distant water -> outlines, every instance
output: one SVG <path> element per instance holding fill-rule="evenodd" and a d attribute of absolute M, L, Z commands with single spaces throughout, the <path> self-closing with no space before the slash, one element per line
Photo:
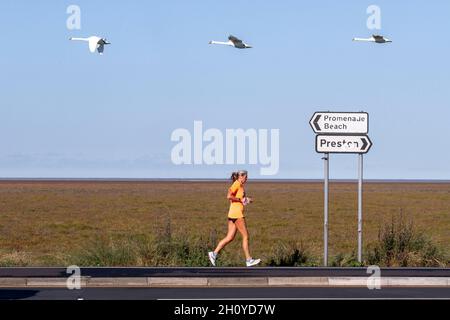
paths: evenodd
<path fill-rule="evenodd" d="M 220 182 L 229 181 L 229 179 L 220 179 L 184 178 L 186 179 L 178 178 L 0 178 L 0 181 L 60 181 L 65 182 L 75 181 L 84 182 L 82 181 L 91 182 L 167 182 Z M 364 179 L 364 182 L 373 183 L 436 183 L 449 184 L 450 180 L 424 179 Z M 323 179 L 261 179 L 255 178 L 250 181 L 259 182 L 288 183 L 319 183 L 323 182 Z M 357 179 L 330 179 L 331 182 L 349 183 L 353 183 L 357 182 Z"/>

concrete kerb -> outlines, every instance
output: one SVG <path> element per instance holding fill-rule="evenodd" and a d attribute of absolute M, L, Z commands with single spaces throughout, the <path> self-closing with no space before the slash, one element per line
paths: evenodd
<path fill-rule="evenodd" d="M 147 282 L 148 286 L 153 287 L 164 287 L 180 286 L 184 287 L 195 286 L 193 287 L 199 286 L 203 287 L 208 285 L 208 278 L 196 277 L 188 278 L 190 277 L 148 277 Z"/>
<path fill-rule="evenodd" d="M 68 282 L 68 278 L 25 278 L 26 287 L 57 287 L 55 288 L 67 287 Z M 80 286 L 83 287 L 87 286 L 88 282 L 88 278 L 86 277 L 80 277 Z M 22 278 L 15 278 L 18 279 L 24 279 Z"/>
<path fill-rule="evenodd" d="M 314 286 L 320 287 L 329 285 L 329 281 L 327 277 L 268 277 L 268 286 L 283 286 L 316 287 Z"/>
<path fill-rule="evenodd" d="M 5 287 L 26 287 L 27 285 L 27 279 L 25 278 L 0 278 L 0 288 Z"/>
<path fill-rule="evenodd" d="M 208 286 L 221 287 L 255 287 L 268 286 L 269 282 L 267 277 L 212 277 L 208 279 Z"/>
<path fill-rule="evenodd" d="M 400 278 L 395 278 L 391 277 L 393 278 L 388 278 L 389 286 L 419 286 L 417 287 L 425 286 L 446 287 L 450 286 L 450 278 L 437 278 L 439 277 L 432 278 L 420 277 Z"/>
<path fill-rule="evenodd" d="M 87 283 L 87 287 L 147 287 L 148 283 L 147 278 L 139 277 L 128 277 L 124 278 L 88 278 Z"/>

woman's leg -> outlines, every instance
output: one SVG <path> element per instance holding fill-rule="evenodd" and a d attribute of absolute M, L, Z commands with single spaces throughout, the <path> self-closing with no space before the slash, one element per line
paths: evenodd
<path fill-rule="evenodd" d="M 248 231 L 246 225 L 245 218 L 239 218 L 236 222 L 236 226 L 242 236 L 242 245 L 246 259 L 248 260 L 252 258 L 249 252 L 249 238 Z"/>
<path fill-rule="evenodd" d="M 215 254 L 217 254 L 229 243 L 233 240 L 236 234 L 237 229 L 235 224 L 233 221 L 229 220 L 228 221 L 228 232 L 225 238 L 222 239 L 219 243 L 214 251 Z"/>

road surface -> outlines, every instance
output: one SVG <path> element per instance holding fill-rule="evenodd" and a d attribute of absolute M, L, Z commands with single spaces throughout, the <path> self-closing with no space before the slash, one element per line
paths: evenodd
<path fill-rule="evenodd" d="M 25 299 L 30 300 L 75 300 L 79 299 L 88 300 L 145 300 L 168 299 L 265 299 L 273 300 L 278 299 L 450 299 L 450 288 L 383 288 L 379 290 L 370 290 L 366 288 L 294 288 L 272 287 L 262 288 L 257 288 L 86 288 L 79 290 L 73 290 L 53 288 L 41 288 L 25 289 L 21 288 L 7 289 L 0 289 L 0 300 L 10 299 L 15 300 Z"/>

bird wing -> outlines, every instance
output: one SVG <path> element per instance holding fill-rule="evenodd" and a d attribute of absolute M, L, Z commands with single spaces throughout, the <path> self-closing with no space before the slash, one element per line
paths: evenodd
<path fill-rule="evenodd" d="M 384 37 L 380 35 L 373 35 L 373 38 L 376 40 L 384 40 Z"/>
<path fill-rule="evenodd" d="M 232 35 L 231 35 L 227 38 L 235 44 L 242 44 L 242 40 L 241 40 L 236 37 Z"/>
<path fill-rule="evenodd" d="M 89 39 L 89 48 L 90 52 L 94 53 L 96 50 L 99 44 L 99 38 L 97 37 L 92 37 L 90 38 Z"/>
<path fill-rule="evenodd" d="M 102 43 L 100 44 L 99 44 L 97 49 L 98 53 L 103 54 L 104 48 L 104 44 Z"/>

